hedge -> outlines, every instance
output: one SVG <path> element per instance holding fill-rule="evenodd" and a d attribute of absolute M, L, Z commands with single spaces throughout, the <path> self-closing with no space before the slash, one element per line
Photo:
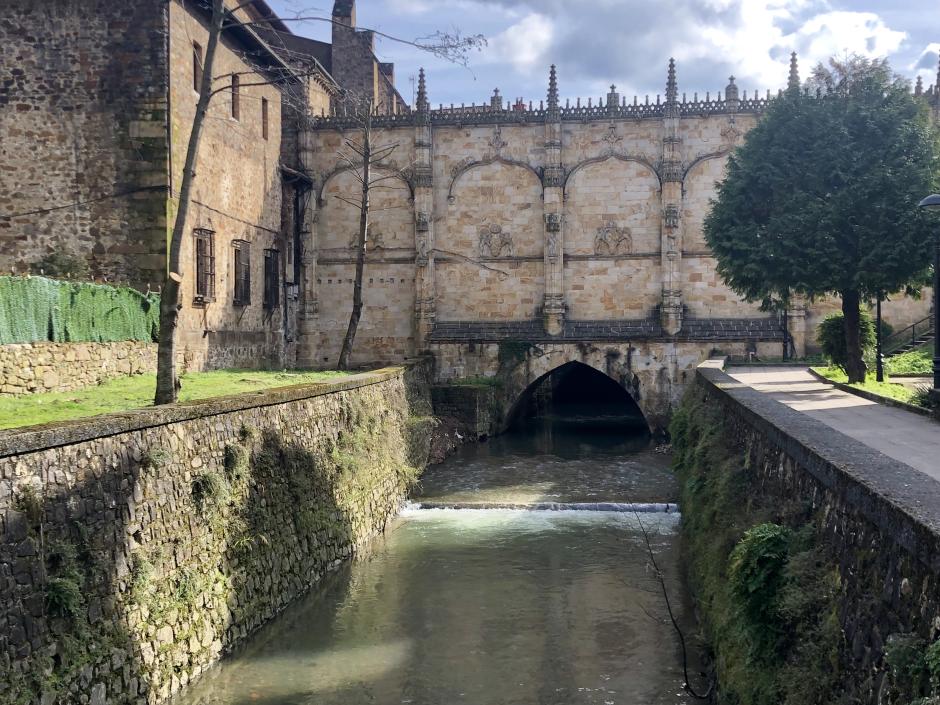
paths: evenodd
<path fill-rule="evenodd" d="M 36 276 L 30 277 L 0 276 L 0 344 L 37 342 L 42 341 L 65 342 L 111 342 L 128 340 L 149 341 L 156 340 L 159 320 L 159 295 L 142 293 L 129 288 L 57 280 Z"/>

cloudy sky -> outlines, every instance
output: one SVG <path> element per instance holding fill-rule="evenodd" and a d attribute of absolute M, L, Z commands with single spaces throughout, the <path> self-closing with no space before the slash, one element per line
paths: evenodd
<path fill-rule="evenodd" d="M 853 53 L 888 57 L 896 71 L 913 78 L 920 73 L 926 86 L 935 83 L 940 45 L 940 7 L 937 0 L 358 0 L 357 24 L 410 40 L 441 30 L 486 35 L 489 45 L 471 56 L 470 68 L 459 67 L 390 40 L 380 40 L 376 49 L 381 60 L 396 62 L 396 82 L 402 95 L 410 99 L 418 66 L 426 67 L 431 103 L 485 102 L 497 86 L 504 97 L 538 101 L 545 96 L 549 64 L 556 63 L 562 98 L 601 96 L 613 82 L 627 96 L 663 93 L 669 56 L 677 60 L 680 93 L 722 90 L 733 73 L 741 89 L 775 90 L 785 84 L 790 51 L 797 50 L 804 77 L 809 66 L 834 54 Z M 330 13 L 332 0 L 268 0 L 284 17 Z M 330 28 L 325 23 L 289 23 L 295 33 L 328 41 Z"/>

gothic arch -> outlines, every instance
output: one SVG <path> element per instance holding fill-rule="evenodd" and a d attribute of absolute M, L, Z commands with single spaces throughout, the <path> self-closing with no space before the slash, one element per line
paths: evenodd
<path fill-rule="evenodd" d="M 733 151 L 734 147 L 730 145 L 719 150 L 699 155 L 690 162 L 683 172 L 683 191 L 685 187 L 685 180 L 694 168 L 703 162 L 714 159 L 720 159 L 726 157 Z"/>
<path fill-rule="evenodd" d="M 527 163 L 516 160 L 505 158 L 501 156 L 494 157 L 471 162 L 460 167 L 454 174 L 448 189 L 448 201 L 452 203 L 455 198 L 454 191 L 459 180 L 466 174 L 474 169 L 491 165 L 496 163 L 511 166 L 519 167 L 528 170 L 537 180 L 541 187 L 542 183 L 539 173 L 534 167 Z"/>
<path fill-rule="evenodd" d="M 641 164 L 648 169 L 662 187 L 662 180 L 661 176 L 654 165 L 648 160 L 641 156 L 617 154 L 610 154 L 591 158 L 582 161 L 577 164 L 566 174 L 563 186 L 564 195 L 567 196 L 569 182 L 576 173 L 584 168 L 594 164 L 598 164 L 613 159 L 625 162 L 633 162 Z"/>
<path fill-rule="evenodd" d="M 317 191 L 317 205 L 323 207 L 323 194 L 329 181 L 343 173 L 356 170 L 352 166 L 344 165 L 335 168 L 326 175 L 321 182 Z M 405 175 L 398 171 L 389 167 L 373 166 L 373 170 L 387 173 L 402 181 L 407 186 L 409 200 L 413 201 L 414 197 L 414 184 Z"/>

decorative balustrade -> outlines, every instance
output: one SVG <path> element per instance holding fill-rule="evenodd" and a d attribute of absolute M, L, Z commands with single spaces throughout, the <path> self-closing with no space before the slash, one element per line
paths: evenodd
<path fill-rule="evenodd" d="M 690 100 L 684 92 L 679 99 L 674 61 L 670 60 L 665 100 L 658 94 L 653 102 L 648 95 L 642 101 L 636 96 L 631 103 L 620 96 L 613 85 L 606 97 L 588 98 L 585 105 L 580 98 L 562 105 L 559 100 L 555 66 L 551 67 L 547 101 L 540 101 L 537 106 L 532 103 L 504 101 L 497 88 L 488 102 L 481 104 L 440 106 L 431 110 L 427 97 L 424 70 L 420 72 L 419 94 L 415 109 L 401 108 L 394 114 L 373 114 L 372 123 L 375 127 L 415 126 L 421 124 L 448 125 L 525 124 L 561 121 L 566 122 L 660 119 L 667 117 L 706 117 L 714 115 L 757 114 L 764 112 L 775 98 L 783 95 L 782 90 L 774 97 L 769 90 L 763 97 L 754 90 L 750 98 L 747 91 L 740 91 L 732 75 L 724 90 L 712 95 L 709 91 L 702 100 L 696 92 Z M 353 128 L 362 123 L 340 103 L 331 113 L 313 117 L 313 129 L 336 129 Z M 923 99 L 940 112 L 940 70 L 937 85 L 925 88 L 920 78 L 914 88 L 914 95 Z M 800 82 L 796 55 L 792 53 L 787 91 L 804 91 L 810 97 L 809 89 Z"/>

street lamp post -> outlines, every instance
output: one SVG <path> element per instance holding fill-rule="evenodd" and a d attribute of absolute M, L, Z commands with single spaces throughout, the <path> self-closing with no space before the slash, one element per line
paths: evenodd
<path fill-rule="evenodd" d="M 934 351 L 933 362 L 933 386 L 935 395 L 940 395 L 940 230 L 935 235 L 935 243 L 933 277 Z M 940 211 L 940 194 L 934 194 L 925 198 L 918 204 L 921 207 L 934 212 Z"/>
<path fill-rule="evenodd" d="M 878 290 L 876 308 L 876 381 L 880 383 L 884 381 L 884 364 L 883 347 L 882 324 L 882 293 Z"/>

